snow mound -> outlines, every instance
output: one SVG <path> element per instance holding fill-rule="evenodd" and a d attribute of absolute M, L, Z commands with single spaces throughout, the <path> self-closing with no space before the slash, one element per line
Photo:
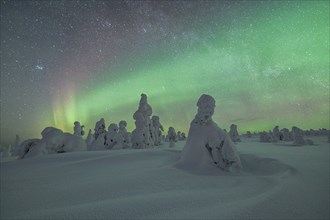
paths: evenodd
<path fill-rule="evenodd" d="M 294 168 L 273 158 L 264 158 L 253 155 L 247 154 L 242 154 L 240 155 L 242 166 L 243 167 L 240 172 L 236 173 L 229 173 L 225 171 L 219 169 L 211 164 L 204 164 L 203 167 L 194 167 L 194 169 L 188 169 L 179 163 L 174 165 L 176 168 L 187 171 L 187 172 L 198 175 L 206 175 L 219 176 L 228 175 L 232 176 L 235 175 L 239 176 L 240 175 L 263 176 L 279 175 L 283 175 L 287 176 L 296 174 L 298 172 Z"/>
<path fill-rule="evenodd" d="M 264 158 L 253 155 L 247 154 L 241 154 L 240 156 L 242 165 L 243 167 L 242 173 L 244 174 L 257 175 L 266 175 L 264 176 L 271 175 L 293 175 L 297 173 L 297 170 L 292 167 L 289 165 L 272 158 Z"/>
<path fill-rule="evenodd" d="M 40 156 L 48 154 L 60 153 L 69 152 L 82 151 L 86 150 L 86 144 L 82 137 L 77 135 L 73 135 L 69 133 L 63 132 L 62 130 L 52 127 L 46 127 L 41 133 L 43 139 L 29 139 L 25 141 L 20 145 L 19 150 L 19 159 Z"/>

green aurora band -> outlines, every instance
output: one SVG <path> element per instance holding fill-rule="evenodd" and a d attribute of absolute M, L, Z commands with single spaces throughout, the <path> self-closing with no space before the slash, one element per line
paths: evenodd
<path fill-rule="evenodd" d="M 91 128 L 99 118 L 104 117 L 108 125 L 123 119 L 128 120 L 128 130 L 134 129 L 134 122 L 131 116 L 137 108 L 141 93 L 146 93 L 154 114 L 159 115 L 165 127 L 173 126 L 178 130 L 187 132 L 190 121 L 196 112 L 196 103 L 199 96 L 205 92 L 215 97 L 217 106 L 214 118 L 223 128 L 228 128 L 231 123 L 237 123 L 241 132 L 268 130 L 277 125 L 290 128 L 295 125 L 305 128 L 329 127 L 329 4 L 321 1 L 319 5 L 306 2 L 297 10 L 293 9 L 282 11 L 280 7 L 276 13 L 269 15 L 265 12 L 259 14 L 257 19 L 251 20 L 238 20 L 239 25 L 234 25 L 230 31 L 225 32 L 220 28 L 214 31 L 212 36 L 204 35 L 187 48 L 184 42 L 177 43 L 184 45 L 177 56 L 172 57 L 161 48 L 167 45 L 159 45 L 151 51 L 140 56 L 136 55 L 131 65 L 124 65 L 114 70 L 111 66 L 106 70 L 95 75 L 101 75 L 96 79 L 97 84 L 91 92 L 79 91 L 75 101 L 69 99 L 62 111 L 55 112 L 56 118 L 63 118 L 55 124 L 65 130 L 71 130 L 74 121 L 79 120 Z"/>
<path fill-rule="evenodd" d="M 295 1 L 291 2 L 273 1 L 271 2 L 246 2 L 251 6 L 240 10 L 223 10 L 218 13 L 211 13 L 204 17 L 198 17 L 202 22 L 189 26 L 186 21 L 184 28 L 185 33 L 174 39 L 175 34 L 157 38 L 154 32 L 151 38 L 132 38 L 132 44 L 137 47 L 128 47 L 118 53 L 113 51 L 117 58 L 109 57 L 108 63 L 90 71 L 92 65 L 90 54 L 86 53 L 86 63 L 81 63 L 78 70 L 88 69 L 90 75 L 79 74 L 76 63 L 70 60 L 63 64 L 62 69 L 76 71 L 72 76 L 57 79 L 60 88 L 58 93 L 50 92 L 52 98 L 37 105 L 37 112 L 31 111 L 24 124 L 32 126 L 22 131 L 17 132 L 24 138 L 40 137 L 41 130 L 48 126 L 54 126 L 72 133 L 74 121 L 79 121 L 92 131 L 96 121 L 104 117 L 107 125 L 124 120 L 128 121 L 128 130 L 132 131 L 135 127 L 132 115 L 137 110 L 141 92 L 147 94 L 149 103 L 153 109 L 153 114 L 158 115 L 167 132 L 168 127 L 172 126 L 177 130 L 187 132 L 197 109 L 196 104 L 200 95 L 204 93 L 212 95 L 216 100 L 216 110 L 213 118 L 221 128 L 228 129 L 233 122 L 238 125 L 239 132 L 271 130 L 275 125 L 290 128 L 294 125 L 306 129 L 329 128 L 329 1 Z M 15 129 L 11 127 L 4 132 L 2 137 L 7 137 Z M 181 29 L 174 26 L 173 32 Z"/>

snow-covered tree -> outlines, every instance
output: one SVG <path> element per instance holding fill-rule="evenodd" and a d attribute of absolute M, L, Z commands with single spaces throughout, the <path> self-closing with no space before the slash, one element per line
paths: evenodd
<path fill-rule="evenodd" d="M 279 126 L 275 126 L 273 129 L 272 134 L 272 138 L 273 138 L 272 142 L 278 142 L 280 139 L 281 134 L 279 130 Z"/>
<path fill-rule="evenodd" d="M 230 137 L 233 142 L 239 142 L 241 141 L 237 130 L 237 125 L 235 124 L 231 124 L 229 133 Z"/>
<path fill-rule="evenodd" d="M 105 134 L 106 132 L 105 127 L 106 129 L 105 122 L 104 118 L 101 118 L 100 120 L 96 122 L 94 130 L 94 139 L 97 140 L 99 135 L 101 134 Z"/>
<path fill-rule="evenodd" d="M 293 145 L 304 145 L 308 144 L 309 145 L 313 145 L 313 141 L 309 139 L 307 140 L 304 139 L 304 134 L 303 130 L 302 130 L 299 128 L 295 126 L 292 127 L 293 141 Z"/>
<path fill-rule="evenodd" d="M 168 132 L 167 134 L 169 143 L 169 147 L 173 147 L 175 146 L 175 142 L 177 142 L 177 135 L 175 129 L 173 127 L 169 127 Z"/>
<path fill-rule="evenodd" d="M 203 94 L 199 99 L 197 103 L 198 111 L 195 117 L 191 122 L 189 131 L 187 141 L 181 154 L 181 157 L 177 165 L 180 167 L 188 169 L 210 169 L 212 165 L 224 170 L 232 170 L 230 169 L 240 170 L 241 166 L 240 158 L 235 147 L 227 133 L 222 130 L 212 119 L 212 115 L 214 114 L 215 105 L 215 101 L 213 97 L 209 95 Z"/>
<path fill-rule="evenodd" d="M 264 132 L 260 132 L 260 142 L 269 143 L 273 142 L 272 141 L 272 139 L 271 132 L 262 131 Z"/>
<path fill-rule="evenodd" d="M 177 131 L 177 132 L 176 136 L 178 141 L 181 140 L 181 131 Z"/>
<path fill-rule="evenodd" d="M 81 125 L 79 121 L 75 121 L 74 124 L 74 129 L 73 127 L 74 131 L 74 135 L 81 136 L 85 135 L 84 134 L 84 125 Z"/>
<path fill-rule="evenodd" d="M 62 130 L 52 127 L 47 127 L 41 132 L 42 138 L 40 139 L 29 139 L 21 143 L 20 148 L 19 154 L 19 158 L 23 158 L 32 157 L 48 154 L 61 153 L 77 151 L 82 151 L 86 150 L 86 146 L 85 142 L 81 136 L 75 135 L 68 133 L 62 131 Z"/>
<path fill-rule="evenodd" d="M 43 147 L 41 148 L 37 146 L 40 145 L 41 140 L 39 139 L 29 139 L 24 141 L 23 141 L 20 146 L 20 150 L 18 155 L 18 159 L 23 159 L 28 157 L 32 157 L 44 154 L 48 154 L 48 152 L 47 148 Z"/>
<path fill-rule="evenodd" d="M 152 109 L 150 105 L 149 105 L 147 101 L 147 97 L 145 94 L 141 94 L 141 98 L 139 104 L 138 110 L 132 115 L 135 120 L 136 129 L 132 132 L 132 147 L 135 148 L 144 148 L 149 147 L 153 145 L 152 135 L 152 128 L 150 116 L 152 115 Z"/>
<path fill-rule="evenodd" d="M 127 126 L 127 122 L 124 120 L 123 120 L 119 122 L 119 133 L 123 141 L 123 144 L 127 145 L 128 144 L 131 142 L 131 133 L 127 131 L 126 126 Z"/>
<path fill-rule="evenodd" d="M 87 150 L 91 150 L 91 147 L 93 140 L 92 130 L 90 128 L 87 136 L 87 137 L 85 141 L 87 146 Z"/>
<path fill-rule="evenodd" d="M 104 118 L 101 118 L 100 120 L 96 122 L 94 130 L 94 139 L 91 144 L 90 150 L 105 150 L 106 148 L 106 132 L 107 132 L 105 128 L 105 122 Z"/>
<path fill-rule="evenodd" d="M 47 127 L 41 132 L 42 136 L 41 143 L 37 146 L 40 147 L 44 144 L 48 151 L 48 153 L 60 153 L 77 151 L 81 151 L 86 150 L 86 146 L 85 142 L 81 136 L 73 135 L 69 133 L 63 131 L 57 128 L 51 127 Z"/>
<path fill-rule="evenodd" d="M 185 132 L 181 132 L 181 140 L 186 140 L 186 136 Z"/>
<path fill-rule="evenodd" d="M 285 141 L 290 141 L 294 140 L 292 138 L 292 136 L 290 132 L 289 129 L 285 128 L 283 128 L 282 130 L 281 128 L 282 140 Z"/>
<path fill-rule="evenodd" d="M 118 125 L 114 123 L 111 123 L 108 128 L 108 131 L 106 135 L 106 149 L 113 149 L 116 145 L 121 146 L 118 148 L 122 148 L 122 139 L 118 132 Z"/>
<path fill-rule="evenodd" d="M 162 124 L 161 125 L 160 120 L 158 116 L 154 115 L 151 120 L 152 120 L 153 135 L 154 145 L 156 146 L 160 145 L 162 140 L 161 141 L 162 137 L 162 131 L 164 131 Z"/>

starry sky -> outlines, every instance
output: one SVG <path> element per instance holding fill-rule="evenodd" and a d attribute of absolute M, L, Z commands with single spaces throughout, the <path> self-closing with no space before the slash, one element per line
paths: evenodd
<path fill-rule="evenodd" d="M 40 137 L 40 132 L 49 125 L 72 132 L 74 121 L 78 120 L 88 128 L 93 129 L 96 121 L 103 117 L 108 125 L 124 119 L 128 122 L 128 131 L 134 130 L 133 114 L 137 108 L 141 93 L 148 94 L 148 101 L 166 129 L 170 126 L 187 133 L 191 121 L 196 113 L 197 98 L 204 93 L 212 95 L 216 100 L 215 120 L 221 128 L 228 129 L 231 123 L 237 124 L 240 132 L 270 130 L 276 125 L 290 128 L 295 125 L 304 129 L 329 128 L 329 1 L 100 1 L 1 1 L 1 143 L 13 143 L 17 133 L 22 139 Z"/>

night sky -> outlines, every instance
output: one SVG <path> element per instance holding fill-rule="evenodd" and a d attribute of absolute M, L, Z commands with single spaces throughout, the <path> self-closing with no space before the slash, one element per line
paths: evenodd
<path fill-rule="evenodd" d="M 228 129 L 231 123 L 236 123 L 240 132 L 270 130 L 276 125 L 289 128 L 295 125 L 304 129 L 329 127 L 329 1 L 227 1 L 49 1 L 1 1 L 1 143 L 13 143 L 17 133 L 22 139 L 40 137 L 40 132 L 49 125 L 72 132 L 74 121 L 78 120 L 88 128 L 94 128 L 95 122 L 103 117 L 108 125 L 124 119 L 128 122 L 128 131 L 134 130 L 133 114 L 137 109 L 141 93 L 146 93 L 154 114 L 158 115 L 166 130 L 170 126 L 186 132 L 196 112 L 196 101 L 202 93 L 211 94 L 216 100 L 216 111 L 213 117 L 220 127 Z"/>

